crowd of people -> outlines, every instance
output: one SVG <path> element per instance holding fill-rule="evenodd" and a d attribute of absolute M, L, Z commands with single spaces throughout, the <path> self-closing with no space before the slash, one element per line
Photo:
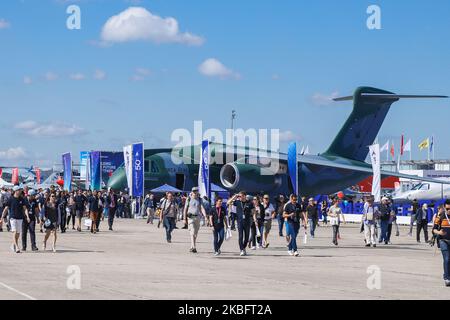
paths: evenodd
<path fill-rule="evenodd" d="M 166 241 L 171 244 L 173 231 L 177 228 L 177 222 L 184 221 L 184 229 L 188 229 L 190 237 L 190 253 L 197 253 L 197 240 L 201 224 L 212 229 L 214 255 L 220 255 L 223 242 L 232 237 L 232 231 L 237 230 L 240 256 L 247 256 L 247 250 L 267 249 L 270 244 L 270 235 L 273 220 L 278 220 L 278 236 L 285 238 L 289 256 L 300 256 L 297 240 L 300 230 L 304 229 L 304 243 L 308 236 L 314 238 L 316 229 L 321 221 L 323 225 L 331 225 L 331 234 L 332 244 L 337 246 L 340 238 L 340 224 L 346 223 L 342 208 L 341 199 L 323 200 L 320 204 L 313 198 L 280 195 L 273 199 L 267 194 L 251 196 L 242 191 L 228 198 L 226 203 L 221 197 L 216 196 L 213 202 L 206 197 L 201 197 L 198 188 L 193 188 L 190 194 L 174 194 L 168 191 L 160 200 L 150 193 L 143 198 L 134 199 L 124 192 L 79 190 L 71 192 L 64 191 L 53 188 L 44 190 L 29 190 L 16 186 L 10 190 L 3 188 L 0 194 L 0 207 L 2 211 L 2 219 L 0 223 L 1 232 L 4 224 L 12 234 L 11 251 L 18 253 L 27 250 L 27 239 L 29 233 L 32 251 L 38 251 L 36 240 L 36 229 L 45 234 L 42 248 L 46 251 L 48 239 L 52 238 L 52 250 L 56 252 L 57 232 L 64 233 L 71 227 L 81 233 L 84 226 L 93 234 L 99 233 L 99 226 L 103 220 L 107 218 L 108 228 L 112 232 L 115 218 L 147 218 L 147 223 L 152 224 L 158 218 L 158 228 L 164 227 Z M 373 197 L 368 196 L 365 200 L 361 223 L 361 233 L 364 233 L 364 246 L 376 248 L 377 244 L 390 244 L 393 228 L 396 236 L 400 236 L 396 212 L 389 198 L 383 197 L 380 204 L 375 204 Z M 450 222 L 448 218 L 450 211 L 450 201 L 439 207 L 432 220 L 434 224 L 431 242 L 428 238 L 428 204 L 420 206 L 414 201 L 412 207 L 410 236 L 415 221 L 417 226 L 417 241 L 420 242 L 420 236 L 422 232 L 427 243 L 438 245 L 442 252 L 444 263 L 444 278 L 446 285 L 450 286 L 449 271 L 449 260 Z"/>

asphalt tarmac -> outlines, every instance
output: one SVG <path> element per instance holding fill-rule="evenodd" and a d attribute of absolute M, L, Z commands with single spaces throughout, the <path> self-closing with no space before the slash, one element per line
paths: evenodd
<path fill-rule="evenodd" d="M 440 251 L 425 244 L 417 244 L 414 237 L 407 237 L 407 228 L 401 228 L 401 236 L 392 238 L 393 245 L 380 245 L 376 248 L 366 248 L 358 225 L 346 225 L 341 227 L 341 239 L 338 248 L 331 243 L 331 227 L 319 227 L 314 239 L 308 238 L 307 245 L 303 244 L 303 230 L 299 236 L 300 257 L 288 256 L 285 239 L 278 236 L 276 224 L 272 229 L 269 249 L 248 250 L 249 256 L 239 257 L 236 231 L 230 240 L 225 242 L 220 257 L 213 256 L 212 231 L 206 227 L 201 227 L 197 254 L 189 253 L 189 232 L 181 229 L 174 230 L 172 244 L 166 243 L 164 229 L 158 229 L 156 225 L 147 225 L 145 220 L 116 219 L 114 232 L 107 231 L 106 221 L 102 223 L 100 232 L 94 236 L 85 230 L 81 233 L 70 230 L 64 234 L 58 233 L 57 253 L 42 251 L 43 234 L 37 234 L 39 251 L 16 254 L 9 251 L 11 234 L 4 232 L 0 234 L 0 299 L 121 299 L 236 299 L 240 300 L 291 299 L 439 299 L 450 296 L 450 288 L 445 288 L 442 278 L 442 257 Z"/>

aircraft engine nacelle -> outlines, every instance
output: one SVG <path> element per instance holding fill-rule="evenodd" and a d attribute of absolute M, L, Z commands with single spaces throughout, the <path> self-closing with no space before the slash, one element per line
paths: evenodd
<path fill-rule="evenodd" d="M 238 191 L 246 191 L 250 193 L 264 191 L 270 191 L 281 186 L 282 182 L 281 176 L 273 173 L 269 169 L 262 166 L 250 164 L 246 164 L 234 162 L 235 163 L 230 163 L 223 166 L 220 173 L 220 179 L 223 186 L 228 189 Z"/>

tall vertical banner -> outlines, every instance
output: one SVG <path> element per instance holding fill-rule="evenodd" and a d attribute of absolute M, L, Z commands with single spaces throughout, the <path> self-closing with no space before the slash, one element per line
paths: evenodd
<path fill-rule="evenodd" d="M 14 185 L 18 185 L 19 183 L 19 170 L 18 168 L 14 168 L 13 170 L 12 168 L 12 176 L 11 183 Z"/>
<path fill-rule="evenodd" d="M 293 192 L 296 196 L 297 195 L 299 194 L 298 185 L 298 170 L 297 149 L 297 144 L 295 143 L 290 143 L 288 147 L 288 169 L 290 180 L 292 184 L 293 188 Z"/>
<path fill-rule="evenodd" d="M 64 174 L 63 178 L 64 182 L 63 189 L 66 191 L 71 191 L 72 183 L 72 158 L 71 153 L 66 153 L 62 155 L 63 168 Z"/>
<path fill-rule="evenodd" d="M 132 193 L 131 193 L 133 197 L 140 197 L 144 196 L 144 143 L 137 143 L 132 145 Z"/>
<path fill-rule="evenodd" d="M 126 174 L 128 190 L 130 194 L 132 190 L 132 155 L 132 145 L 128 145 L 123 148 L 124 158 L 124 166 Z"/>
<path fill-rule="evenodd" d="M 210 178 L 209 163 L 210 159 L 209 154 L 209 141 L 205 139 L 202 143 L 200 158 L 199 172 L 198 179 L 199 192 L 202 197 L 207 196 L 211 200 L 211 185 Z"/>
<path fill-rule="evenodd" d="M 97 151 L 94 151 L 90 153 L 90 160 L 89 158 L 90 166 L 90 186 L 91 190 L 101 190 L 101 162 L 100 155 L 101 153 Z"/>
<path fill-rule="evenodd" d="M 87 165 L 89 156 L 89 152 L 85 151 L 81 151 L 80 154 L 80 179 L 82 180 L 86 180 L 87 176 Z"/>
<path fill-rule="evenodd" d="M 86 172 L 85 183 L 85 187 L 88 191 L 90 189 L 91 185 L 91 178 L 92 174 L 91 173 L 90 158 L 90 154 L 88 151 L 86 162 Z"/>
<path fill-rule="evenodd" d="M 123 152 L 106 152 L 102 151 L 101 154 L 101 181 L 102 187 L 106 187 L 110 178 L 115 171 L 121 166 L 124 164 L 124 157 Z"/>
<path fill-rule="evenodd" d="M 373 171 L 372 194 L 374 197 L 374 201 L 379 203 L 381 200 L 381 173 L 380 152 L 380 148 L 379 144 L 376 144 L 369 147 L 370 151 L 370 155 L 372 166 Z"/>

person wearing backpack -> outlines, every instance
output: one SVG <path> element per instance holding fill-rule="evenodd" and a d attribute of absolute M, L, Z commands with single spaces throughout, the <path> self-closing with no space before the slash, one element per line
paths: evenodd
<path fill-rule="evenodd" d="M 190 233 L 191 246 L 190 251 L 192 253 L 197 253 L 196 245 L 198 233 L 200 228 L 200 222 L 202 215 L 205 220 L 207 219 L 207 215 L 203 199 L 200 196 L 198 187 L 193 187 L 191 193 L 186 202 L 183 213 L 183 217 Z"/>
<path fill-rule="evenodd" d="M 380 208 L 380 219 L 379 217 L 380 225 L 380 233 L 378 241 L 380 243 L 384 242 L 386 245 L 389 243 L 388 232 L 389 222 L 392 210 L 392 208 L 389 203 L 389 199 L 387 197 L 383 197 L 382 200 Z"/>
<path fill-rule="evenodd" d="M 362 220 L 364 227 L 364 232 L 366 243 L 366 248 L 371 246 L 376 247 L 376 220 L 380 215 L 378 207 L 374 206 L 374 200 L 372 197 L 368 197 L 364 206 Z"/>

